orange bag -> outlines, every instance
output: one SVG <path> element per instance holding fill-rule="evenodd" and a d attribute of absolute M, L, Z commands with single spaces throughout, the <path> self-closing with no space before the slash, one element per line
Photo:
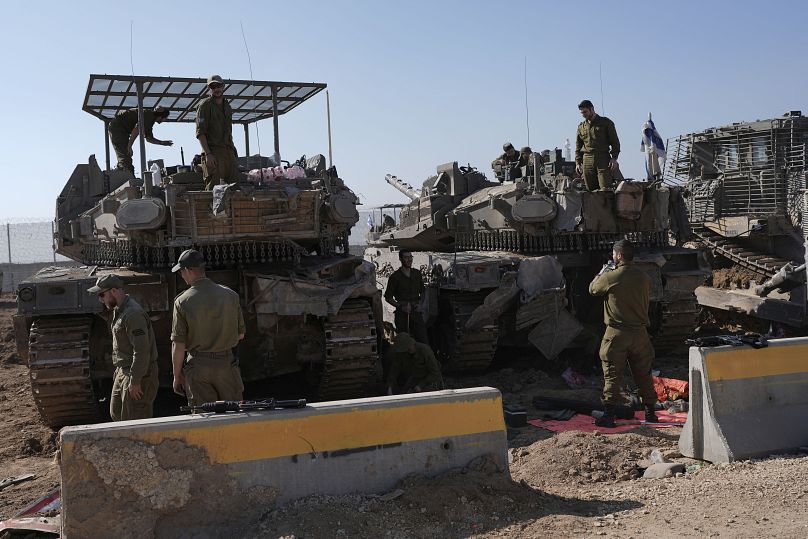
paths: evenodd
<path fill-rule="evenodd" d="M 657 396 L 660 401 L 673 401 L 679 399 L 688 399 L 689 389 L 689 381 L 652 376 L 653 384 Z"/>

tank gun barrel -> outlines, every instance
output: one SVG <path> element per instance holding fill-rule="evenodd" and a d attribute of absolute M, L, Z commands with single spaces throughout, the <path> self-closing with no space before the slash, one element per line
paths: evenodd
<path fill-rule="evenodd" d="M 409 184 L 399 179 L 395 176 L 388 173 L 385 177 L 385 181 L 413 201 L 419 199 L 421 195 L 420 191 L 414 188 Z"/>

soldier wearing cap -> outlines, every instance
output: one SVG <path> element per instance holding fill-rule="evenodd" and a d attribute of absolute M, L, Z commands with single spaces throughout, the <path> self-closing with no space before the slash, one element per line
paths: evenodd
<path fill-rule="evenodd" d="M 500 182 L 504 181 L 506 177 L 506 171 L 508 174 L 508 178 L 512 179 L 516 178 L 519 165 L 520 154 L 509 141 L 503 144 L 503 153 L 493 161 L 491 166 Z"/>
<path fill-rule="evenodd" d="M 210 96 L 201 101 L 197 109 L 196 126 L 196 136 L 200 143 L 203 153 L 203 164 L 206 189 L 211 191 L 214 185 L 221 183 L 230 183 L 237 182 L 239 178 L 236 149 L 233 142 L 232 133 L 232 109 L 227 99 L 224 98 L 224 86 L 222 78 L 218 75 L 213 75 L 206 80 Z"/>
<path fill-rule="evenodd" d="M 132 159 L 132 146 L 139 133 L 138 120 L 138 108 L 133 108 L 118 113 L 109 123 L 108 131 L 110 139 L 118 161 L 117 169 L 128 170 L 134 175 L 134 167 Z M 173 141 L 156 139 L 153 134 L 153 127 L 155 123 L 161 123 L 169 117 L 169 111 L 160 105 L 151 109 L 143 109 L 144 123 L 144 132 L 146 141 L 153 144 L 167 146 L 173 145 Z"/>
<path fill-rule="evenodd" d="M 189 287 L 175 299 L 171 338 L 172 342 L 173 388 L 177 394 L 185 395 L 192 406 L 219 400 L 241 400 L 244 388 L 237 359 L 232 351 L 245 336 L 245 325 L 237 293 L 226 287 L 215 283 L 206 277 L 204 257 L 198 251 L 190 249 L 182 253 L 172 271 L 178 272 Z"/>
<path fill-rule="evenodd" d="M 123 291 L 123 282 L 117 275 L 109 274 L 99 278 L 94 286 L 87 291 L 96 294 L 101 302 L 113 312 L 111 327 L 113 342 L 112 360 L 115 367 L 113 386 L 110 402 L 110 416 L 114 421 L 149 418 L 153 417 L 153 405 L 159 387 L 156 340 L 148 315 L 138 303 Z"/>
<path fill-rule="evenodd" d="M 595 113 L 593 103 L 588 100 L 584 100 L 577 106 L 584 120 L 579 125 L 577 130 L 575 159 L 576 163 L 576 171 L 583 177 L 587 190 L 607 189 L 611 187 L 615 179 L 622 179 L 622 175 L 619 171 L 617 159 L 620 152 L 620 144 L 614 123 L 609 119 Z"/>
<path fill-rule="evenodd" d="M 388 378 L 387 376 L 388 394 L 428 391 L 434 391 L 442 388 L 443 383 L 439 365 L 430 347 L 425 344 L 417 342 L 408 333 L 398 333 L 390 351 Z"/>

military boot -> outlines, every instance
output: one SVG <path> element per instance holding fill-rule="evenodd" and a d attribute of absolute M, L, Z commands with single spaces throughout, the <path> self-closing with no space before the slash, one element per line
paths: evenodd
<path fill-rule="evenodd" d="M 644 409 L 645 411 L 645 421 L 651 423 L 655 423 L 659 421 L 656 415 L 655 411 L 655 407 L 652 405 L 645 405 Z"/>
<path fill-rule="evenodd" d="M 609 428 L 614 428 L 616 425 L 614 419 L 615 414 L 615 410 L 614 406 L 610 404 L 606 404 L 604 407 L 604 411 L 603 415 L 595 419 L 594 424 L 597 426 Z"/>

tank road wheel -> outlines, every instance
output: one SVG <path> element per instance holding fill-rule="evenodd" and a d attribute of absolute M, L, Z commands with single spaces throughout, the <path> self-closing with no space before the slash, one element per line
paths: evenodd
<path fill-rule="evenodd" d="M 75 316 L 73 317 L 47 318 L 35 320 L 31 327 L 29 339 L 29 372 L 34 400 L 45 423 L 54 429 L 68 425 L 92 423 L 98 421 L 98 412 L 91 377 L 90 342 L 93 320 L 92 316 Z"/>
<path fill-rule="evenodd" d="M 447 372 L 471 372 L 484 370 L 490 366 L 496 351 L 499 329 L 497 324 L 486 325 L 471 331 L 465 331 L 465 325 L 474 310 L 483 303 L 485 294 L 461 294 L 451 294 L 441 305 L 440 323 L 433 334 L 438 355 L 443 365 L 443 370 Z"/>
<path fill-rule="evenodd" d="M 324 366 L 318 389 L 318 397 L 324 400 L 335 400 L 365 396 L 376 375 L 378 359 L 378 339 L 375 320 L 370 303 L 363 299 L 350 299 L 345 301 L 336 315 L 327 317 L 324 323 L 325 341 L 325 355 Z"/>

